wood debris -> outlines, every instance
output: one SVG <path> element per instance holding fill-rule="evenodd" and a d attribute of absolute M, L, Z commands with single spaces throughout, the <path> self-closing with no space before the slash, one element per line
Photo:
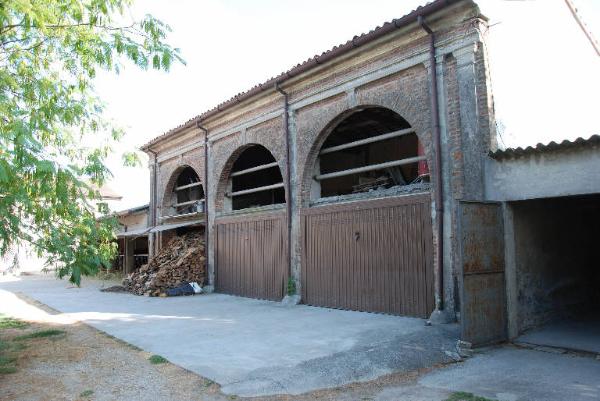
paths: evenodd
<path fill-rule="evenodd" d="M 206 263 L 204 234 L 199 232 L 192 232 L 174 238 L 147 264 L 142 266 L 123 280 L 123 286 L 130 292 L 138 295 L 159 296 L 168 289 L 176 287 L 185 282 L 196 282 L 202 286 L 206 276 Z"/>

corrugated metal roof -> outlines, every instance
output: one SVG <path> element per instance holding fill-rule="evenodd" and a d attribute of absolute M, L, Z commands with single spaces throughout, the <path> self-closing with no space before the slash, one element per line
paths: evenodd
<path fill-rule="evenodd" d="M 592 146 L 600 144 L 600 135 L 593 135 L 586 139 L 579 137 L 574 140 L 564 140 L 559 143 L 553 141 L 547 144 L 538 143 L 537 145 L 524 148 L 520 147 L 514 148 L 500 149 L 489 153 L 489 156 L 495 159 L 500 159 L 545 152 L 558 151 L 571 148 Z"/>
<path fill-rule="evenodd" d="M 144 150 L 163 139 L 183 129 L 192 127 L 197 123 L 209 117 L 249 98 L 263 91 L 270 89 L 274 89 L 275 84 L 282 82 L 329 61 L 360 46 L 364 45 L 385 35 L 399 28 L 416 21 L 419 16 L 424 16 L 437 11 L 453 3 L 456 3 L 461 0 L 435 0 L 417 8 L 409 13 L 400 18 L 385 23 L 368 32 L 354 37 L 348 41 L 320 54 L 316 55 L 284 72 L 264 82 L 254 86 L 247 91 L 239 93 L 228 100 L 174 128 L 146 143 L 140 149 Z"/>
<path fill-rule="evenodd" d="M 169 224 L 158 225 L 150 229 L 150 232 L 160 232 L 162 231 L 174 229 L 182 227 L 191 226 L 201 225 L 205 222 L 201 221 L 187 221 L 185 222 Z"/>
<path fill-rule="evenodd" d="M 149 204 L 145 204 L 145 205 L 135 207 L 118 211 L 117 210 L 114 214 L 118 216 L 124 216 L 147 210 L 149 210 Z"/>
<path fill-rule="evenodd" d="M 117 233 L 116 236 L 119 237 L 136 237 L 141 236 L 147 234 L 150 230 L 150 228 L 139 228 L 141 229 L 137 229 L 128 231 L 122 231 Z"/>

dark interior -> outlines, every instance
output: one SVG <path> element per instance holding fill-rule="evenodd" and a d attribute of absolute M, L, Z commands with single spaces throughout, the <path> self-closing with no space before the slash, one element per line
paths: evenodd
<path fill-rule="evenodd" d="M 320 173 L 322 174 L 418 156 L 418 140 L 416 134 L 412 133 L 397 137 L 326 154 L 320 156 Z M 395 112 L 382 108 L 369 108 L 357 111 L 339 123 L 329 136 L 323 145 L 323 149 L 408 128 L 410 128 L 409 123 Z M 321 197 L 335 196 L 361 192 L 375 188 L 388 188 L 393 186 L 413 183 L 418 178 L 418 167 L 417 163 L 406 165 L 323 180 L 321 182 Z"/>
<path fill-rule="evenodd" d="M 520 332 L 554 321 L 589 316 L 600 316 L 600 258 L 598 258 L 598 249 L 600 237 L 600 196 L 594 195 L 536 200 L 513 203 L 516 261 L 519 310 L 518 316 Z"/>
<path fill-rule="evenodd" d="M 176 191 L 176 199 L 177 203 L 187 202 L 193 200 L 199 200 L 204 198 L 204 194 L 203 187 L 200 185 Z M 177 179 L 175 187 L 178 187 L 194 183 L 201 182 L 195 171 L 190 167 L 186 167 L 180 174 Z M 177 207 L 177 213 L 179 214 L 196 212 L 194 205 L 187 205 L 185 206 Z"/>
<path fill-rule="evenodd" d="M 232 191 L 234 192 L 281 183 L 283 181 L 281 172 L 278 166 L 274 166 L 270 168 L 238 176 L 232 177 Z M 254 207 L 285 203 L 285 192 L 284 187 L 232 197 L 232 209 L 236 210 Z M 254 167 L 275 162 L 275 159 L 267 149 L 259 145 L 254 145 L 244 150 L 233 165 L 232 172 L 244 170 Z"/>

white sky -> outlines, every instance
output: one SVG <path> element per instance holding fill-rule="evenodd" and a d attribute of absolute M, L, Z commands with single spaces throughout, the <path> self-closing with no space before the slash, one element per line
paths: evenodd
<path fill-rule="evenodd" d="M 96 82 L 97 91 L 107 105 L 107 115 L 127 130 L 122 147 L 132 149 L 243 91 L 307 59 L 387 21 L 401 16 L 427 1 L 420 0 L 249 0 L 137 0 L 135 14 L 149 13 L 169 24 L 174 29 L 168 41 L 180 49 L 188 65 L 175 65 L 170 72 L 140 71 L 132 66 L 127 68 L 118 76 L 102 74 Z M 600 125 L 591 117 L 598 113 L 600 90 L 600 60 L 573 20 L 565 19 L 569 14 L 563 0 L 512 1 L 484 0 L 479 2 L 492 25 L 488 52 L 492 60 L 492 79 L 497 115 L 506 127 L 503 137 L 505 146 L 519 146 L 600 133 Z M 119 208 L 127 208 L 147 203 L 149 198 L 149 175 L 145 160 L 141 168 L 122 168 L 119 157 L 108 162 L 115 176 L 109 185 L 125 197 Z M 589 26 L 598 33 L 600 25 L 600 0 L 578 0 L 576 3 Z"/>

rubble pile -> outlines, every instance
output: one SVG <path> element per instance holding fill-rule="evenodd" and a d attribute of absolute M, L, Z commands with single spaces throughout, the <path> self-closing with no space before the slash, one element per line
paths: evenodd
<path fill-rule="evenodd" d="M 205 261 L 205 248 L 204 233 L 192 232 L 172 239 L 148 264 L 142 266 L 124 279 L 123 284 L 126 290 L 137 295 L 158 296 L 165 293 L 167 289 L 176 287 L 185 282 L 195 282 L 202 284 L 206 276 Z"/>

